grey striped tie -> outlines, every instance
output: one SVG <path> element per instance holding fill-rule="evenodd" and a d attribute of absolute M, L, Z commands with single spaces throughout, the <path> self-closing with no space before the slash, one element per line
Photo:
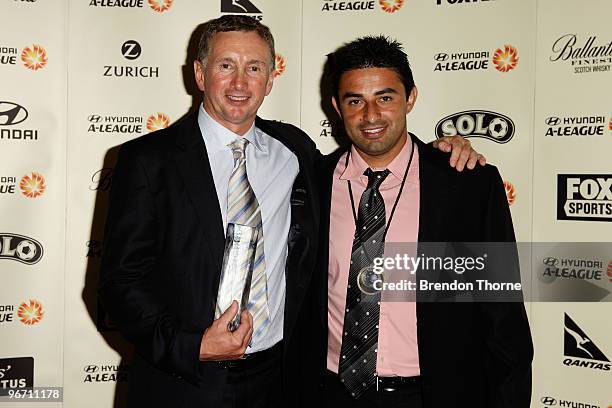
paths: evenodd
<path fill-rule="evenodd" d="M 228 145 L 232 149 L 234 160 L 234 166 L 230 177 L 228 189 L 228 205 L 227 220 L 231 223 L 252 226 L 260 229 L 260 237 L 257 243 L 253 271 L 248 308 L 253 317 L 253 340 L 255 341 L 264 335 L 270 322 L 270 316 L 268 307 L 267 284 L 267 278 L 265 273 L 264 240 L 262 220 L 258 202 L 247 176 L 245 149 L 249 141 L 242 137 Z"/>

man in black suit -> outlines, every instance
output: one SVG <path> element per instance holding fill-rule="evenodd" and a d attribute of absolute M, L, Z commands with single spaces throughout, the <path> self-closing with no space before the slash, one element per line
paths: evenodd
<path fill-rule="evenodd" d="M 256 118 L 257 110 L 272 88 L 275 56 L 273 39 L 269 29 L 250 17 L 227 15 L 205 23 L 194 67 L 196 81 L 204 99 L 199 111 L 168 128 L 125 143 L 121 149 L 111 191 L 99 293 L 106 310 L 127 339 L 135 345 L 136 353 L 130 372 L 129 402 L 131 406 L 166 407 L 265 407 L 296 406 L 317 391 L 317 378 L 304 374 L 313 372 L 312 344 L 306 343 L 318 320 L 311 283 L 318 244 L 319 211 L 318 190 L 315 186 L 315 164 L 321 158 L 311 139 L 294 126 Z M 224 249 L 226 223 L 248 212 L 248 223 L 263 230 L 262 252 L 255 264 L 262 265 L 263 290 L 259 290 L 252 284 L 250 312 L 244 311 L 237 331 L 229 332 L 228 323 L 238 310 L 235 304 L 218 317 L 214 313 Z M 470 166 L 475 164 L 475 153 L 459 143 L 454 151 L 462 168 L 471 152 Z"/>
<path fill-rule="evenodd" d="M 339 48 L 329 59 L 333 92 L 333 105 L 341 117 L 352 146 L 328 157 L 322 178 L 326 182 L 321 191 L 321 233 L 320 268 L 329 272 L 326 280 L 320 283 L 321 321 L 327 346 L 320 353 L 325 356 L 325 396 L 327 406 L 439 408 L 526 408 L 530 405 L 532 345 L 527 318 L 522 302 L 506 303 L 467 302 L 463 303 L 428 302 L 417 292 L 417 301 L 385 301 L 385 296 L 373 282 L 379 280 L 372 272 L 373 259 L 383 256 L 385 242 L 418 243 L 418 255 L 423 252 L 423 242 L 514 242 L 515 238 L 505 192 L 498 170 L 488 165 L 463 174 L 449 169 L 447 155 L 420 141 L 407 131 L 406 116 L 416 104 L 417 91 L 406 55 L 398 43 L 381 36 L 360 38 Z M 419 269 L 416 281 L 428 278 Z"/>

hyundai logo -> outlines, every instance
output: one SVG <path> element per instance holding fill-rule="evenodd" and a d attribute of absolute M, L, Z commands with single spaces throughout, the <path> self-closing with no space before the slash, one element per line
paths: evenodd
<path fill-rule="evenodd" d="M 5 125 L 13 125 L 18 124 L 26 120 L 28 116 L 28 112 L 23 106 L 10 102 L 4 101 L 0 101 L 0 126 Z"/>
<path fill-rule="evenodd" d="M 94 373 L 98 371 L 99 371 L 99 367 L 96 365 L 88 365 L 84 367 L 84 372 L 89 373 Z"/>
<path fill-rule="evenodd" d="M 93 122 L 91 123 L 96 123 L 100 122 L 101 118 L 101 116 L 99 115 L 91 115 L 88 117 L 88 121 Z"/>
<path fill-rule="evenodd" d="M 437 61 L 444 61 L 448 60 L 449 56 L 447 53 L 439 53 L 435 55 L 434 58 Z"/>
<path fill-rule="evenodd" d="M 552 406 L 556 405 L 556 399 L 551 397 L 542 397 L 541 400 L 542 404 L 550 406 Z"/>
<path fill-rule="evenodd" d="M 326 119 L 325 120 L 321 120 L 320 122 L 320 126 L 325 127 L 330 127 L 331 125 L 330 121 Z"/>
<path fill-rule="evenodd" d="M 558 117 L 548 117 L 545 121 L 545 123 L 549 126 L 557 126 L 560 122 L 560 118 Z"/>
<path fill-rule="evenodd" d="M 559 264 L 559 260 L 557 258 L 551 257 L 547 257 L 543 259 L 543 261 L 544 265 L 548 266 L 552 266 L 554 267 L 558 265 Z"/>

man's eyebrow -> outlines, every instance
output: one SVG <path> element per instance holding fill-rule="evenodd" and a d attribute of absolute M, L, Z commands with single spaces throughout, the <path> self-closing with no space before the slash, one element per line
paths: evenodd
<path fill-rule="evenodd" d="M 375 92 L 375 95 L 381 95 L 389 93 L 395 94 L 399 94 L 397 93 L 399 92 L 392 88 L 386 88 L 379 91 Z"/>
<path fill-rule="evenodd" d="M 397 93 L 399 92 L 392 88 L 385 88 L 383 89 L 375 92 L 376 97 L 377 96 L 390 93 L 393 94 L 399 94 Z M 351 97 L 358 98 L 363 96 L 363 94 L 362 94 L 351 92 L 347 92 L 342 95 L 342 99 L 353 98 Z"/>

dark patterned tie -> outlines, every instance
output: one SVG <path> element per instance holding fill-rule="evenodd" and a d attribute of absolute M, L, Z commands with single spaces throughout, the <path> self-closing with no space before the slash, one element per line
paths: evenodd
<path fill-rule="evenodd" d="M 376 382 L 376 361 L 380 307 L 380 292 L 374 289 L 374 282 L 382 278 L 373 272 L 373 258 L 382 257 L 384 252 L 385 214 L 385 205 L 379 190 L 380 185 L 389 174 L 389 170 L 375 172 L 368 168 L 364 173 L 368 178 L 368 184 L 360 199 L 356 228 L 350 264 L 342 342 L 339 365 L 339 375 L 342 382 L 355 399 L 368 390 Z"/>

